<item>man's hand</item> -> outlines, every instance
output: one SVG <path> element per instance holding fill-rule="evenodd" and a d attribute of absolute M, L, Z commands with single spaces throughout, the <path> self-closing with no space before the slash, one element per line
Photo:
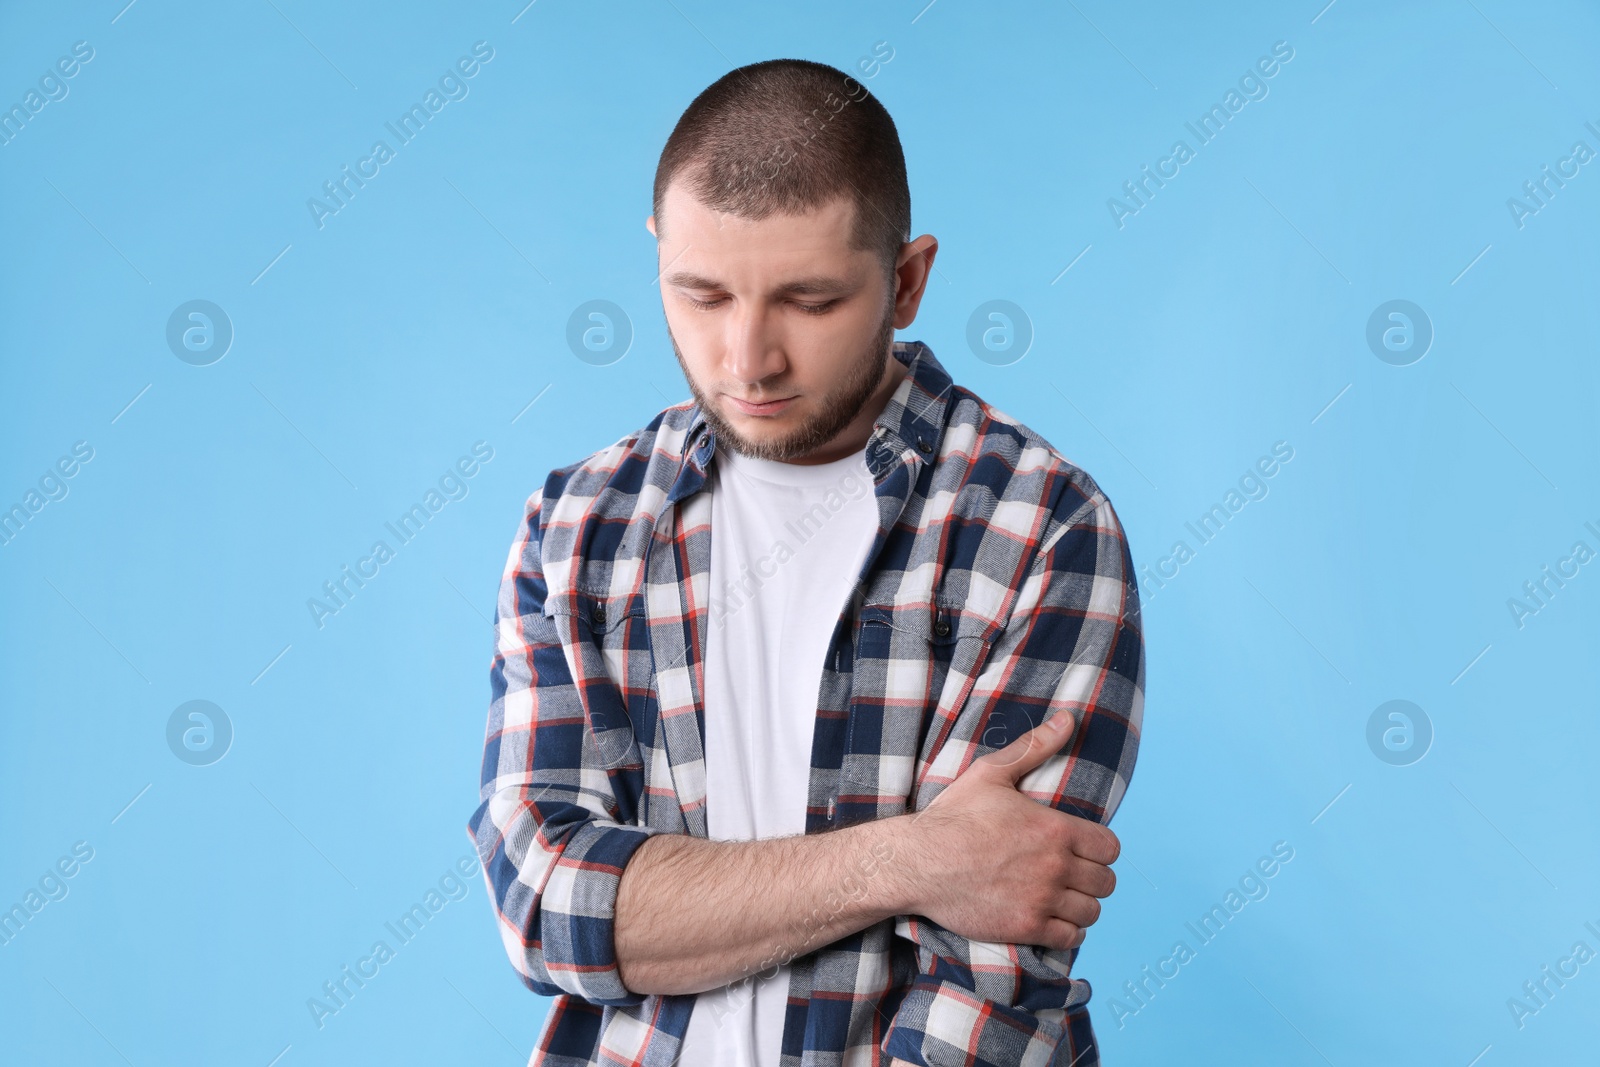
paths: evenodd
<path fill-rule="evenodd" d="M 1017 789 L 1018 780 L 1059 751 L 1071 733 L 1072 713 L 1062 710 L 1003 748 L 978 758 L 926 807 L 912 816 L 910 845 L 917 870 L 915 911 L 956 934 L 974 940 L 1036 945 L 1065 950 L 1077 947 L 1102 910 L 1098 899 L 1111 895 L 1116 879 L 1108 865 L 1118 857 L 1121 843 L 1107 827 L 1054 810 Z"/>

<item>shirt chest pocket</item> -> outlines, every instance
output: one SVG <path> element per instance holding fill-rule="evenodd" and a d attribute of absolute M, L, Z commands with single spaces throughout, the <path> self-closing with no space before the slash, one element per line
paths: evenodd
<path fill-rule="evenodd" d="M 647 634 L 646 604 L 643 594 L 602 595 L 574 592 L 546 601 L 545 615 L 557 618 L 558 629 L 573 636 L 563 649 L 603 768 L 615 777 L 619 772 L 631 780 L 642 768 L 640 728 L 649 729 L 653 672 Z M 614 782 L 619 798 L 632 789 L 628 781 Z"/>
<path fill-rule="evenodd" d="M 845 790 L 856 796 L 875 795 L 882 805 L 905 804 L 920 783 L 931 756 L 951 731 L 966 704 L 1001 626 L 993 615 L 954 600 L 936 597 L 930 602 L 896 603 L 881 601 L 861 605 L 851 687 L 852 701 L 844 762 Z"/>

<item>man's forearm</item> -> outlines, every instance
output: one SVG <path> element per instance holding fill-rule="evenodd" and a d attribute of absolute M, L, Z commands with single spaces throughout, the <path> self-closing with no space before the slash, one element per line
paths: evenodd
<path fill-rule="evenodd" d="M 909 814 L 809 835 L 750 841 L 713 841 L 681 835 L 656 834 L 638 848 L 625 867 L 619 885 L 614 920 L 615 951 L 624 986 L 636 993 L 682 994 L 703 992 L 763 971 L 912 908 L 915 896 Z"/>

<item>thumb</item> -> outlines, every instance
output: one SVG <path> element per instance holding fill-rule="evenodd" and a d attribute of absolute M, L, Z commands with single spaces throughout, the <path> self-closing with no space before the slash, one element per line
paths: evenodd
<path fill-rule="evenodd" d="M 974 761 L 996 769 L 999 776 L 1013 786 L 1025 775 L 1059 752 L 1063 744 L 1072 731 L 1075 721 L 1073 713 L 1064 709 L 1058 709 L 1041 724 L 1027 731 L 1003 747 Z"/>

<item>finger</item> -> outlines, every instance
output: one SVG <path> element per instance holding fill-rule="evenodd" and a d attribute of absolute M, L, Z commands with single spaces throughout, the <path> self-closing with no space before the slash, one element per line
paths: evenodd
<path fill-rule="evenodd" d="M 979 758 L 976 762 L 1000 770 L 1000 776 L 1010 784 L 1016 784 L 1022 776 L 1043 764 L 1048 758 L 1058 753 L 1071 732 L 1075 719 L 1070 711 L 1058 710 L 1040 725 L 1026 732 L 996 751 Z"/>
<path fill-rule="evenodd" d="M 1095 897 L 1069 888 L 1060 892 L 1052 908 L 1054 916 L 1075 926 L 1086 929 L 1097 921 L 1101 915 L 1102 905 Z"/>
<path fill-rule="evenodd" d="M 1071 860 L 1063 886 L 1094 897 L 1103 898 L 1109 897 L 1114 892 L 1117 880 L 1115 872 L 1108 866 L 1074 856 Z"/>
<path fill-rule="evenodd" d="M 1093 862 L 1109 866 L 1120 856 L 1120 842 L 1114 833 L 1107 828 L 1091 821 L 1071 816 L 1066 816 L 1074 821 L 1067 835 L 1069 846 L 1076 855 Z"/>
<path fill-rule="evenodd" d="M 1080 946 L 1085 938 L 1085 932 L 1074 924 L 1058 918 L 1052 918 L 1047 921 L 1042 944 L 1051 948 L 1066 951 Z"/>

